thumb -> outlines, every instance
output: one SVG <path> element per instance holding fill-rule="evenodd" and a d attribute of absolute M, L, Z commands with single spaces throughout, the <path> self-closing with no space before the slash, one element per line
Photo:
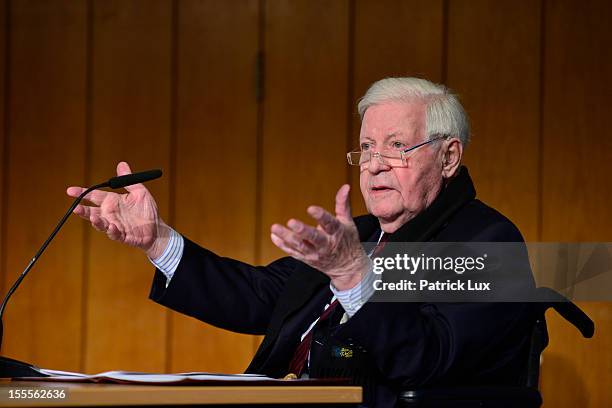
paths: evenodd
<path fill-rule="evenodd" d="M 132 172 L 128 163 L 123 161 L 118 163 L 116 168 L 117 176 L 121 176 L 125 175 L 132 174 Z"/>
<path fill-rule="evenodd" d="M 352 222 L 352 218 L 349 198 L 350 186 L 351 185 L 345 184 L 338 190 L 336 197 L 336 201 L 335 208 L 336 216 L 340 221 L 345 222 Z"/>
<path fill-rule="evenodd" d="M 132 172 L 130 167 L 128 163 L 124 161 L 117 163 L 117 170 L 116 168 L 117 174 L 118 176 L 122 176 L 132 174 Z M 142 183 L 138 183 L 133 185 L 124 187 L 128 192 L 135 192 L 139 190 L 146 190 L 146 189 Z"/>

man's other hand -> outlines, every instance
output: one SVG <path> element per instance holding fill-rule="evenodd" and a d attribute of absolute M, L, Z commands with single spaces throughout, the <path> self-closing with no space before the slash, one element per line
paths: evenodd
<path fill-rule="evenodd" d="M 369 270 L 370 260 L 361 245 L 358 232 L 351 215 L 349 199 L 350 185 L 344 185 L 337 191 L 335 209 L 335 216 L 318 206 L 310 206 L 307 210 L 308 214 L 315 219 L 318 224 L 315 228 L 295 219 L 289 219 L 287 227 L 277 224 L 271 226 L 271 238 L 274 244 L 289 255 L 319 270 L 329 276 L 334 286 L 340 290 L 347 290 L 358 284 L 365 273 Z"/>
<path fill-rule="evenodd" d="M 89 221 L 96 230 L 103 232 L 111 239 L 144 250 L 151 259 L 157 259 L 163 252 L 168 242 L 168 228 L 159 217 L 156 202 L 146 187 L 141 183 L 125 187 L 127 194 L 121 194 L 97 190 L 92 191 L 84 198 L 94 205 L 79 205 L 74 209 L 74 213 Z M 125 161 L 117 164 L 117 176 L 131 174 L 131 169 Z M 67 188 L 67 194 L 72 197 L 77 197 L 86 189 L 76 186 Z"/>

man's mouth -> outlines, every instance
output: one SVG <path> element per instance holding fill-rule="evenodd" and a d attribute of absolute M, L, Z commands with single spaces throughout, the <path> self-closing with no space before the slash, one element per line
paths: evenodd
<path fill-rule="evenodd" d="M 376 193 L 381 193 L 390 191 L 395 190 L 392 188 L 387 186 L 381 185 L 379 186 L 374 186 L 370 188 L 371 192 Z"/>

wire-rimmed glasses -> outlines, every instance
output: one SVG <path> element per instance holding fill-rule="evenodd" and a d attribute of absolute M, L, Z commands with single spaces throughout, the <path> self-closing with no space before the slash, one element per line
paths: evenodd
<path fill-rule="evenodd" d="M 386 152 L 383 154 L 377 151 L 366 151 L 358 150 L 347 153 L 347 160 L 350 165 L 358 166 L 362 166 L 366 164 L 369 164 L 372 157 L 376 157 L 380 163 L 393 167 L 404 167 L 408 164 L 406 158 L 409 153 L 421 147 L 441 139 L 446 139 L 448 136 L 439 136 L 429 140 L 410 147 Z"/>

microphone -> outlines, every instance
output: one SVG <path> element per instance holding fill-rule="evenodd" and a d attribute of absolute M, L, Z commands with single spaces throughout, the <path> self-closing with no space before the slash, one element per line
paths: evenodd
<path fill-rule="evenodd" d="M 159 169 L 145 171 L 111 178 L 106 182 L 94 185 L 88 188 L 78 197 L 74 201 L 67 211 L 58 223 L 50 235 L 45 241 L 9 290 L 3 300 L 0 306 L 0 350 L 2 345 L 3 333 L 3 329 L 2 318 L 7 302 L 50 243 L 54 238 L 77 206 L 87 194 L 94 190 L 107 187 L 117 189 L 129 186 L 134 184 L 141 183 L 156 179 L 162 176 L 162 171 Z M 3 357 L 0 357 L 0 377 L 28 377 L 45 376 L 33 366 L 19 361 Z"/>
<path fill-rule="evenodd" d="M 129 186 L 135 184 L 142 183 L 156 179 L 162 176 L 162 171 L 159 169 L 155 169 L 136 173 L 114 177 L 108 180 L 108 186 L 113 189 L 117 189 Z"/>

